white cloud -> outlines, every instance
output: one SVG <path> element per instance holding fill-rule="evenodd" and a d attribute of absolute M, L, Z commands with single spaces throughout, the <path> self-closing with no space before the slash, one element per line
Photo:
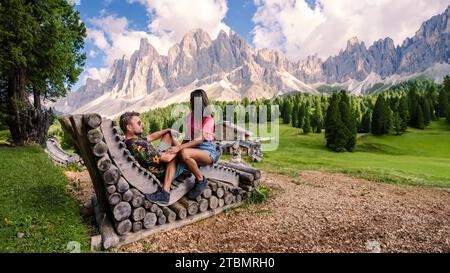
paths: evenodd
<path fill-rule="evenodd" d="M 90 50 L 89 52 L 89 56 L 92 57 L 93 57 L 97 56 L 97 52 L 94 50 Z"/>
<path fill-rule="evenodd" d="M 436 14 L 442 13 L 449 4 L 449 0 L 398 0 L 394 1 L 386 0 L 318 0 L 314 10 L 308 7 L 304 0 L 254 0 L 257 10 L 253 18 L 255 25 L 253 32 L 253 42 L 257 48 L 278 48 L 284 50 L 289 57 L 294 59 L 303 58 L 316 53 L 325 58 L 329 56 L 338 54 L 340 49 L 345 49 L 347 40 L 356 35 L 360 41 L 364 41 L 367 47 L 380 38 L 391 37 L 396 44 L 401 44 L 406 37 L 413 36 L 423 22 Z"/>
<path fill-rule="evenodd" d="M 81 84 L 85 84 L 87 79 L 89 78 L 99 80 L 103 82 L 106 81 L 107 78 L 109 74 L 110 70 L 108 67 L 100 68 L 90 67 L 92 68 L 87 68 L 84 72 L 81 77 Z"/>
<path fill-rule="evenodd" d="M 223 22 L 228 9 L 226 0 L 160 0 L 156 1 L 150 0 L 128 0 L 129 3 L 137 2 L 145 6 L 151 20 L 148 26 L 148 30 L 153 35 L 150 41 L 161 54 L 166 55 L 170 46 L 180 41 L 187 32 L 193 29 L 200 28 L 208 32 L 214 39 L 221 30 L 229 31 L 229 27 Z"/>

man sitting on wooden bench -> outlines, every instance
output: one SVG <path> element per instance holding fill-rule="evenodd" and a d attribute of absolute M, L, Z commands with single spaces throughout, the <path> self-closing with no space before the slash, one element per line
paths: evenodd
<path fill-rule="evenodd" d="M 178 161 L 176 153 L 171 153 L 167 152 L 170 147 L 179 145 L 176 139 L 172 138 L 172 134 L 179 134 L 175 130 L 167 129 L 151 133 L 150 135 L 145 136 L 143 133 L 143 124 L 140 118 L 140 114 L 136 112 L 126 112 L 120 116 L 119 125 L 125 135 L 125 143 L 130 153 L 134 156 L 141 166 L 147 169 L 151 172 L 159 179 L 164 181 L 163 188 L 152 194 L 146 194 L 146 198 L 153 202 L 163 206 L 168 205 L 170 197 L 170 188 L 172 181 L 180 175 L 185 169 L 184 163 Z M 160 138 L 159 146 L 155 147 L 151 142 Z"/>

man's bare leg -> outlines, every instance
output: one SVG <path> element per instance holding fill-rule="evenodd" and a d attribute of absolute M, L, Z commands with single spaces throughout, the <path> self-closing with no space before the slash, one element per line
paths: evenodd
<path fill-rule="evenodd" d="M 161 138 L 161 142 L 165 142 L 166 143 L 170 146 L 178 146 L 179 144 L 179 143 L 176 139 L 172 137 L 171 133 L 168 133 L 164 134 Z"/>
<path fill-rule="evenodd" d="M 163 185 L 163 189 L 167 192 L 170 192 L 170 187 L 175 175 L 176 169 L 176 159 L 174 159 L 168 163 L 166 167 L 165 176 Z"/>

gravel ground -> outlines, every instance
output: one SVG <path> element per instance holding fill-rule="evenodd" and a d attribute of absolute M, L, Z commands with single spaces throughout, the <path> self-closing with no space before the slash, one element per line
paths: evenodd
<path fill-rule="evenodd" d="M 346 175 L 313 171 L 303 171 L 300 177 L 294 178 L 273 174 L 264 173 L 262 183 L 270 188 L 269 200 L 264 203 L 240 207 L 193 224 L 163 233 L 155 234 L 137 242 L 114 250 L 124 252 L 450 252 L 450 192 L 445 190 L 379 183 L 353 178 Z M 88 199 L 92 191 L 87 171 L 79 173 L 68 173 L 69 180 L 81 185 L 75 191 L 77 199 L 82 202 Z"/>
<path fill-rule="evenodd" d="M 372 182 L 343 175 L 313 171 L 304 171 L 300 177 L 294 178 L 272 174 L 263 174 L 262 184 L 268 185 L 271 190 L 269 199 L 265 203 L 238 208 L 205 220 L 174 230 L 150 236 L 143 240 L 120 248 L 119 251 L 130 252 L 306 252 L 450 252 L 450 192 L 443 190 Z"/>

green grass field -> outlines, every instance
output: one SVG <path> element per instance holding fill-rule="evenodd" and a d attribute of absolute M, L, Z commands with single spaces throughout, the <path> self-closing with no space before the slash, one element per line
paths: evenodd
<path fill-rule="evenodd" d="M 378 137 L 370 134 L 359 134 L 357 146 L 355 152 L 337 153 L 329 151 L 325 146 L 324 134 L 299 134 L 299 129 L 284 125 L 280 125 L 280 144 L 276 151 L 264 152 L 263 162 L 253 164 L 254 166 L 270 172 L 276 172 L 293 176 L 297 176 L 301 170 L 309 169 L 341 172 L 376 181 L 391 183 L 403 183 L 417 185 L 425 185 L 443 187 L 450 187 L 450 126 L 446 125 L 444 119 L 432 123 L 424 130 L 409 129 L 406 133 L 400 136 L 391 135 Z"/>
<path fill-rule="evenodd" d="M 0 252 L 69 252 L 75 250 L 67 247 L 71 241 L 79 242 L 81 251 L 89 251 L 89 234 L 87 226 L 83 224 L 77 203 L 67 191 L 68 184 L 62 169 L 53 165 L 42 148 L 30 146 L 13 148 L 1 144 L 0 152 Z M 17 233 L 24 233 L 22 238 L 17 237 Z"/>

